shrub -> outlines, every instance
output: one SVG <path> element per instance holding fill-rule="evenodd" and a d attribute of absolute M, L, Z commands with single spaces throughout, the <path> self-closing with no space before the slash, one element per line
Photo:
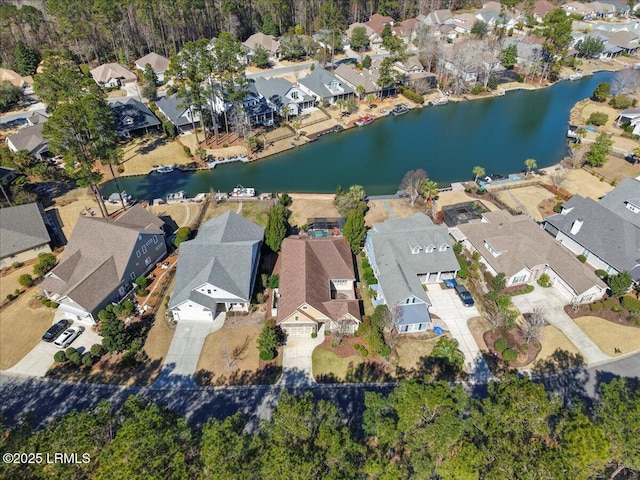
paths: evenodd
<path fill-rule="evenodd" d="M 71 347 L 70 347 L 65 350 L 65 354 L 67 358 L 68 360 L 71 354 L 78 352 L 77 351 L 75 348 Z"/>
<path fill-rule="evenodd" d="M 311 338 L 317 338 L 317 334 L 316 332 L 312 332 L 311 334 Z"/>
<path fill-rule="evenodd" d="M 494 350 L 499 353 L 503 353 L 507 348 L 508 344 L 506 339 L 502 337 L 499 337 L 494 344 Z"/>
<path fill-rule="evenodd" d="M 501 272 L 491 279 L 491 284 L 494 290 L 499 291 L 503 290 L 505 288 L 506 284 L 506 274 Z"/>
<path fill-rule="evenodd" d="M 260 293 L 260 292 L 256 294 L 256 300 L 259 304 L 263 304 L 266 300 L 267 296 L 263 293 Z"/>
<path fill-rule="evenodd" d="M 630 107 L 632 103 L 632 100 L 623 95 L 617 95 L 612 97 L 609 103 L 613 108 L 618 109 L 626 109 Z"/>
<path fill-rule="evenodd" d="M 65 352 L 60 350 L 61 351 L 57 351 L 54 356 L 54 361 L 57 363 L 62 363 L 67 361 L 67 356 L 66 358 Z"/>
<path fill-rule="evenodd" d="M 91 367 L 94 363 L 94 359 L 92 355 L 88 352 L 83 355 L 82 354 L 81 362 L 84 366 Z"/>
<path fill-rule="evenodd" d="M 605 280 L 608 276 L 607 272 L 606 271 L 601 269 L 598 269 L 594 271 L 596 275 L 597 276 L 601 279 Z"/>
<path fill-rule="evenodd" d="M 148 296 L 149 292 L 149 290 L 143 288 L 139 288 L 136 292 L 136 295 L 141 297 L 145 297 Z"/>
<path fill-rule="evenodd" d="M 359 337 L 366 337 L 368 336 L 371 329 L 371 325 L 364 322 L 364 321 L 359 324 L 359 325 L 354 335 L 354 336 Z"/>
<path fill-rule="evenodd" d="M 187 146 L 183 146 L 183 148 L 184 152 L 187 157 L 188 158 L 192 158 L 192 154 L 190 148 Z"/>
<path fill-rule="evenodd" d="M 386 358 L 391 352 L 391 348 L 389 345 L 385 344 L 380 352 L 380 355 Z"/>
<path fill-rule="evenodd" d="M 510 348 L 506 348 L 502 353 L 502 357 L 505 361 L 510 362 L 516 361 L 517 359 L 517 353 L 514 349 Z"/>
<path fill-rule="evenodd" d="M 527 350 L 528 352 L 529 346 L 528 344 L 527 344 L 523 344 L 521 347 L 522 350 L 526 352 Z"/>
<path fill-rule="evenodd" d="M 634 298 L 630 296 L 624 296 L 621 301 L 622 307 L 623 307 L 628 311 L 632 313 L 636 313 L 640 312 L 640 300 Z"/>
<path fill-rule="evenodd" d="M 367 279 L 367 284 L 369 285 L 373 285 L 378 284 L 378 280 L 375 278 L 371 278 Z"/>
<path fill-rule="evenodd" d="M 585 263 L 587 259 L 586 258 L 585 256 L 581 254 L 582 255 L 578 255 L 578 259 L 581 263 Z"/>
<path fill-rule="evenodd" d="M 603 303 L 601 302 L 595 302 L 589 305 L 589 307 L 590 311 L 595 312 L 599 312 L 603 307 Z"/>
<path fill-rule="evenodd" d="M 527 286 L 523 288 L 515 291 L 509 292 L 508 295 L 512 297 L 515 296 L 527 294 L 532 292 L 536 288 L 532 285 L 525 285 Z"/>
<path fill-rule="evenodd" d="M 553 207 L 553 211 L 556 213 L 561 213 L 562 209 L 563 202 L 557 202 L 555 206 Z"/>
<path fill-rule="evenodd" d="M 536 349 L 540 349 L 541 348 L 541 344 L 539 342 L 535 342 L 534 344 L 534 348 Z"/>
<path fill-rule="evenodd" d="M 463 248 L 461 243 L 455 243 L 453 247 L 453 249 L 454 253 L 458 255 L 461 254 Z"/>
<path fill-rule="evenodd" d="M 80 353 L 76 351 L 69 355 L 68 354 L 68 358 L 70 362 L 76 365 L 80 365 L 82 361 L 82 357 Z"/>
<path fill-rule="evenodd" d="M 276 274 L 269 276 L 267 280 L 267 284 L 268 288 L 274 289 L 279 287 L 279 274 Z"/>
<path fill-rule="evenodd" d="M 49 272 L 56 264 L 56 258 L 54 254 L 48 253 L 40 253 L 38 256 L 38 263 L 35 264 L 33 270 L 35 275 L 41 276 Z"/>
<path fill-rule="evenodd" d="M 354 344 L 353 348 L 357 351 L 359 351 L 363 346 L 361 344 L 355 343 L 357 344 Z"/>
<path fill-rule="evenodd" d="M 96 344 L 92 345 L 90 350 L 91 354 L 92 355 L 97 358 L 100 358 L 105 352 L 105 348 L 100 344 Z"/>
<path fill-rule="evenodd" d="M 425 101 L 424 100 L 423 96 L 412 90 L 408 88 L 402 87 L 400 89 L 401 94 L 405 96 L 408 99 L 417 104 L 421 104 Z"/>
<path fill-rule="evenodd" d="M 13 301 L 16 297 L 16 296 L 12 294 L 8 294 L 6 297 L 7 300 L 9 301 Z"/>
<path fill-rule="evenodd" d="M 362 357 L 367 357 L 369 352 L 364 347 L 359 350 Z"/>
<path fill-rule="evenodd" d="M 134 282 L 138 287 L 140 289 L 145 289 L 148 285 L 148 281 L 146 277 L 144 276 L 140 276 L 136 278 Z"/>
<path fill-rule="evenodd" d="M 587 120 L 587 124 L 590 125 L 601 126 L 606 124 L 608 120 L 608 115 L 602 112 L 593 112 Z"/>
<path fill-rule="evenodd" d="M 456 255 L 460 268 L 457 274 L 458 278 L 463 279 L 463 280 L 468 278 L 468 267 L 466 261 L 462 255 L 458 254 Z"/>
<path fill-rule="evenodd" d="M 538 285 L 545 288 L 550 287 L 550 278 L 548 274 L 545 273 L 540 276 L 540 277 L 537 281 Z"/>
<path fill-rule="evenodd" d="M 363 258 L 361 264 L 362 264 L 362 268 L 366 271 L 367 268 L 370 268 L 370 264 L 366 258 Z"/>
<path fill-rule="evenodd" d="M 17 261 L 12 263 L 12 268 L 17 269 L 23 266 L 23 263 L 21 262 L 17 262 Z"/>

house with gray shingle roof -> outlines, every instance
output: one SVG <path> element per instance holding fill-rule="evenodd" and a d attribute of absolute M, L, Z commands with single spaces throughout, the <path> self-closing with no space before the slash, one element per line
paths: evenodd
<path fill-rule="evenodd" d="M 488 271 L 495 276 L 501 273 L 505 274 L 507 287 L 534 283 L 543 274 L 548 274 L 553 287 L 569 302 L 585 303 L 599 299 L 606 293 L 606 285 L 585 265 L 546 234 L 538 224 L 525 215 L 515 216 L 506 211 L 485 212 L 480 220 L 474 220 L 470 223 L 459 225 L 451 231 L 452 236 L 463 243 L 464 247 L 472 253 L 478 252 Z"/>
<path fill-rule="evenodd" d="M 377 293 L 374 304 L 386 304 L 394 313 L 397 320 L 396 325 L 399 333 L 409 333 L 427 330 L 431 321 L 428 310 L 431 303 L 423 286 L 432 283 L 437 283 L 448 278 L 454 278 L 459 268 L 459 264 L 451 247 L 449 234 L 445 227 L 434 225 L 430 218 L 423 214 L 417 213 L 410 217 L 402 219 L 391 219 L 381 223 L 376 223 L 368 233 L 365 243 L 365 251 L 379 284 L 371 286 Z"/>
<path fill-rule="evenodd" d="M 343 81 L 331 73 L 324 69 L 316 66 L 314 70 L 306 76 L 298 80 L 299 88 L 308 95 L 315 98 L 320 101 L 325 101 L 332 105 L 339 99 L 347 99 L 354 96 L 354 90 Z"/>
<path fill-rule="evenodd" d="M 6 139 L 6 143 L 9 149 L 13 152 L 25 151 L 40 160 L 42 160 L 49 156 L 48 141 L 43 137 L 42 130 L 45 122 L 41 122 L 34 125 L 24 127 L 14 134 L 7 137 Z"/>
<path fill-rule="evenodd" d="M 608 194 L 609 200 L 599 202 L 576 195 L 562 205 L 561 213 L 545 218 L 544 229 L 572 253 L 586 257 L 586 262 L 596 269 L 602 269 L 612 276 L 626 270 L 630 272 L 635 281 L 640 281 L 640 228 L 639 224 L 640 212 L 640 179 L 630 179 L 624 182 L 624 188 L 617 192 L 617 188 Z"/>
<path fill-rule="evenodd" d="M 146 105 L 132 98 L 127 98 L 123 100 L 117 100 L 110 104 L 114 115 L 116 131 L 120 136 L 128 137 L 132 135 L 146 134 L 150 131 L 159 130 L 161 123 Z"/>
<path fill-rule="evenodd" d="M 355 294 L 355 270 L 349 243 L 342 237 L 312 239 L 306 236 L 292 236 L 284 239 L 281 250 L 280 267 L 279 294 L 277 312 L 277 324 L 289 335 L 309 335 L 317 331 L 323 323 L 328 330 L 339 330 L 344 333 L 354 333 L 360 321 L 360 306 Z"/>
<path fill-rule="evenodd" d="M 302 111 L 313 107 L 314 102 L 312 98 L 290 82 L 284 78 L 268 77 L 270 78 L 259 77 L 255 79 L 254 85 L 256 90 L 266 101 L 269 106 L 279 115 L 283 117 L 290 116 L 298 116 Z"/>
<path fill-rule="evenodd" d="M 40 286 L 47 298 L 59 303 L 59 309 L 82 320 L 96 323 L 97 313 L 110 303 L 119 301 L 133 288 L 135 279 L 148 273 L 167 253 L 163 228 L 164 222 L 141 206 L 137 204 L 115 219 L 107 219 L 85 216 L 80 216 L 58 265 L 47 274 Z"/>
<path fill-rule="evenodd" d="M 196 128 L 197 128 L 200 122 L 200 114 L 195 110 L 183 105 L 184 101 L 175 94 L 174 95 L 162 97 L 155 102 L 158 109 L 165 117 L 169 121 L 173 123 L 179 133 L 184 133 L 192 130 L 194 123 Z"/>
<path fill-rule="evenodd" d="M 51 239 L 43 219 L 44 213 L 36 203 L 0 208 L 0 268 L 8 268 L 15 262 L 23 262 L 35 258 L 41 253 L 50 253 L 51 249 L 49 245 Z"/>
<path fill-rule="evenodd" d="M 175 321 L 214 321 L 217 310 L 228 311 L 248 311 L 260 258 L 260 250 L 264 235 L 264 228 L 230 211 L 208 221 L 201 226 L 195 239 L 180 244 L 174 290 L 169 303 Z"/>

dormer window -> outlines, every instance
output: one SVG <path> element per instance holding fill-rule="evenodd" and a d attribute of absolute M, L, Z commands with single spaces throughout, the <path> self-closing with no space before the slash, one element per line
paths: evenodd
<path fill-rule="evenodd" d="M 420 246 L 414 246 L 416 247 L 412 247 L 411 252 L 414 255 L 420 254 L 421 248 Z"/>
<path fill-rule="evenodd" d="M 439 252 L 443 252 L 447 251 L 447 250 L 449 247 L 449 245 L 447 244 L 442 244 L 439 248 Z"/>
<path fill-rule="evenodd" d="M 125 117 L 124 122 L 125 125 L 132 125 L 134 122 L 133 118 L 128 116 L 129 117 Z"/>
<path fill-rule="evenodd" d="M 299 97 L 299 96 L 298 92 L 294 90 L 294 91 L 291 92 L 291 97 L 292 99 L 296 99 L 296 101 Z"/>
<path fill-rule="evenodd" d="M 566 215 L 572 211 L 573 209 L 573 207 L 569 208 L 562 207 L 561 214 L 562 215 Z"/>
<path fill-rule="evenodd" d="M 496 251 L 486 240 L 484 243 L 485 248 L 495 257 L 499 256 L 501 252 Z"/>
<path fill-rule="evenodd" d="M 626 203 L 625 201 L 626 208 L 634 213 L 640 213 L 640 205 L 637 205 L 629 201 L 627 201 Z"/>
<path fill-rule="evenodd" d="M 435 245 L 430 245 L 426 247 L 425 252 L 428 253 L 432 253 L 435 249 Z"/>

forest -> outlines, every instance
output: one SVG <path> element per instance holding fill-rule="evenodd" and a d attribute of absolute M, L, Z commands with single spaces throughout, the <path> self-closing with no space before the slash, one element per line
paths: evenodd
<path fill-rule="evenodd" d="M 118 410 L 104 400 L 93 410 L 75 411 L 53 421 L 44 428 L 35 431 L 28 417 L 11 429 L 3 428 L 0 448 L 5 455 L 63 452 L 77 454 L 77 462 L 2 463 L 0 477 L 15 479 L 53 478 L 100 479 L 301 479 L 498 479 L 637 479 L 640 472 L 640 392 L 634 382 L 619 377 L 599 386 L 599 402 L 587 406 L 576 400 L 549 395 L 539 383 L 510 374 L 498 382 L 489 383 L 486 398 L 474 399 L 460 386 L 424 380 L 401 381 L 388 396 L 367 392 L 361 421 L 348 420 L 335 405 L 325 400 L 315 400 L 310 392 L 298 398 L 284 390 L 270 419 L 262 421 L 253 429 L 241 413 L 222 419 L 211 418 L 202 426 L 189 425 L 185 419 L 139 396 L 130 396 Z"/>
<path fill-rule="evenodd" d="M 242 41 L 257 31 L 278 36 L 298 25 L 297 31 L 313 33 L 323 28 L 321 9 L 333 10 L 344 28 L 352 22 L 368 20 L 373 12 L 388 15 L 399 21 L 440 8 L 461 9 L 481 6 L 480 0 L 215 0 L 36 0 L 18 9 L 10 0 L 0 0 L 0 61 L 4 67 L 16 69 L 15 46 L 22 44 L 41 52 L 48 50 L 69 50 L 81 63 L 103 63 L 113 59 L 127 64 L 152 50 L 168 57 L 174 54 L 187 42 L 217 36 L 223 32 L 230 33 Z"/>

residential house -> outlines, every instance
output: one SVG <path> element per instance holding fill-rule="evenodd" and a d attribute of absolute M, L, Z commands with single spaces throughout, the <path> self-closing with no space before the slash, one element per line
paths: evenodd
<path fill-rule="evenodd" d="M 537 23 L 542 23 L 545 15 L 550 12 L 559 7 L 557 7 L 547 0 L 535 0 L 533 7 L 532 15 Z M 527 11 L 529 7 L 524 3 L 520 2 L 515 7 L 517 11 L 522 12 Z"/>
<path fill-rule="evenodd" d="M 611 3 L 601 2 L 595 1 L 587 4 L 594 12 L 596 18 L 612 18 L 616 16 L 616 6 Z M 629 8 L 626 6 L 621 6 L 621 8 Z"/>
<path fill-rule="evenodd" d="M 606 39 L 607 44 L 604 47 L 608 47 L 612 46 L 617 48 L 614 54 L 606 55 L 607 48 L 605 48 L 604 56 L 613 56 L 617 53 L 623 53 L 631 55 L 635 53 L 640 47 L 638 40 L 639 36 L 638 34 L 627 30 L 611 31 L 599 29 L 593 29 L 590 33 L 590 35 L 597 35 Z"/>
<path fill-rule="evenodd" d="M 134 82 L 137 80 L 137 75 L 133 72 L 121 65 L 116 63 L 106 63 L 108 64 L 103 64 L 91 70 L 90 72 L 95 81 L 99 85 L 111 88 L 123 86 L 124 84 Z"/>
<path fill-rule="evenodd" d="M 457 14 L 453 16 L 454 24 L 454 28 L 458 33 L 467 35 L 471 33 L 471 30 L 474 24 L 479 21 L 477 17 L 473 14 L 469 13 L 463 13 L 461 14 Z"/>
<path fill-rule="evenodd" d="M 47 298 L 59 303 L 59 309 L 69 315 L 81 320 L 93 323 L 97 322 L 97 313 L 113 302 L 118 302 L 133 288 L 135 279 L 145 275 L 155 267 L 156 263 L 164 258 L 167 253 L 163 228 L 165 222 L 139 205 L 135 205 L 114 220 L 87 216 L 80 216 L 58 265 L 46 275 L 40 286 Z"/>
<path fill-rule="evenodd" d="M 261 32 L 259 32 L 252 35 L 246 40 L 241 44 L 249 50 L 249 56 L 253 54 L 258 46 L 262 47 L 268 52 L 270 56 L 274 57 L 278 56 L 279 41 L 275 37 L 271 35 L 267 35 Z"/>
<path fill-rule="evenodd" d="M 164 83 L 164 73 L 168 70 L 169 64 L 169 59 L 165 57 L 154 52 L 150 52 L 150 53 L 142 57 L 135 61 L 136 68 L 142 72 L 144 72 L 147 64 L 149 64 L 156 75 L 159 82 Z"/>
<path fill-rule="evenodd" d="M 191 131 L 194 127 L 198 128 L 200 121 L 200 114 L 194 109 L 183 105 L 184 101 L 175 94 L 174 95 L 161 97 L 155 102 L 158 109 L 164 116 L 167 120 L 174 124 L 179 134 L 182 134 Z"/>
<path fill-rule="evenodd" d="M 565 4 L 561 5 L 561 7 L 568 15 L 573 14 L 581 16 L 585 19 L 592 19 L 595 15 L 595 11 L 590 4 L 576 1 L 572 1 Z"/>
<path fill-rule="evenodd" d="M 256 90 L 266 101 L 272 110 L 282 117 L 295 116 L 299 115 L 302 111 L 310 109 L 314 103 L 312 98 L 286 79 L 273 77 L 266 78 L 262 77 L 257 77 L 254 84 Z"/>
<path fill-rule="evenodd" d="M 339 330 L 343 333 L 354 333 L 360 321 L 360 306 L 354 291 L 356 279 L 353 260 L 349 244 L 343 237 L 311 238 L 304 236 L 292 236 L 283 240 L 280 258 L 280 272 L 277 305 L 277 324 L 289 335 L 309 335 L 318 331 L 323 324 L 329 330 Z"/>
<path fill-rule="evenodd" d="M 432 89 L 437 88 L 437 79 L 436 75 L 430 72 L 426 72 L 418 57 L 414 55 L 409 57 L 403 61 L 397 61 L 391 67 L 402 75 L 401 83 L 411 88 L 417 92 L 423 94 Z"/>
<path fill-rule="evenodd" d="M 6 143 L 8 147 L 12 152 L 16 153 L 20 151 L 25 151 L 39 160 L 44 160 L 50 156 L 48 142 L 44 137 L 42 133 L 43 126 L 45 122 L 41 122 L 34 125 L 23 127 L 14 134 L 10 135 L 6 138 Z"/>
<path fill-rule="evenodd" d="M 298 81 L 298 86 L 303 92 L 319 101 L 333 105 L 339 99 L 347 99 L 354 96 L 354 90 L 336 76 L 324 69 L 316 66 L 314 70 Z"/>
<path fill-rule="evenodd" d="M 365 33 L 369 41 L 371 47 L 375 49 L 377 47 L 381 46 L 383 41 L 382 37 L 374 30 L 368 25 L 364 23 L 354 23 L 350 24 L 346 32 L 346 36 L 350 39 L 353 34 L 353 30 L 358 27 L 365 27 Z"/>
<path fill-rule="evenodd" d="M 376 83 L 379 77 L 378 71 L 372 68 L 370 69 L 363 68 L 358 70 L 355 65 L 347 64 L 342 64 L 334 70 L 335 75 L 345 82 L 352 89 L 357 92 L 358 87 L 360 86 L 364 88 L 363 96 L 371 94 L 376 96 L 380 96 L 382 92 L 381 88 Z"/>
<path fill-rule="evenodd" d="M 430 12 L 425 18 L 424 16 L 421 20 L 427 25 L 443 25 L 447 24 L 451 25 L 455 23 L 452 13 L 450 9 L 441 9 Z"/>
<path fill-rule="evenodd" d="M 489 12 L 491 11 L 496 12 L 501 12 L 502 8 L 502 4 L 500 2 L 494 1 L 487 1 L 482 4 L 482 11 Z"/>
<path fill-rule="evenodd" d="M 33 112 L 28 118 L 27 116 L 27 124 L 30 126 L 34 126 L 38 124 L 44 123 L 48 121 L 48 117 L 42 114 L 37 112 Z"/>
<path fill-rule="evenodd" d="M 391 28 L 394 24 L 394 19 L 388 16 L 384 16 L 377 13 L 374 13 L 366 23 L 364 24 L 369 27 L 379 35 L 381 35 L 386 25 L 389 25 Z"/>
<path fill-rule="evenodd" d="M 169 302 L 169 309 L 173 315 L 173 319 L 179 322 L 192 321 L 201 321 L 210 322 L 215 320 L 217 311 L 233 311 L 248 312 L 260 259 L 260 251 L 264 235 L 264 228 L 231 211 L 202 224 L 195 239 L 180 244 L 174 289 Z"/>
<path fill-rule="evenodd" d="M 410 217 L 402 219 L 393 219 L 374 224 L 372 229 L 368 231 L 365 243 L 365 251 L 379 284 L 370 286 L 377 292 L 373 304 L 386 304 L 397 319 L 396 327 L 399 333 L 407 333 L 427 330 L 431 321 L 428 310 L 431 303 L 424 289 L 424 285 L 455 277 L 460 266 L 451 247 L 450 238 L 445 227 L 434 225 L 430 218 L 423 214 L 417 213 Z"/>
<path fill-rule="evenodd" d="M 616 120 L 616 125 L 620 127 L 624 126 L 626 124 L 633 126 L 634 128 L 632 133 L 635 135 L 640 135 L 640 108 L 639 107 L 628 109 L 621 111 Z"/>
<path fill-rule="evenodd" d="M 506 287 L 529 284 L 538 280 L 542 274 L 548 275 L 552 286 L 569 302 L 585 303 L 601 298 L 606 292 L 606 285 L 587 267 L 550 237 L 535 221 L 524 215 L 515 216 L 504 210 L 484 213 L 480 221 L 475 220 L 470 223 L 459 225 L 451 230 L 451 235 L 462 244 L 472 254 L 476 252 L 480 253 L 480 260 L 486 267 L 488 272 L 495 276 L 502 272 L 506 275 Z"/>
<path fill-rule="evenodd" d="M 43 218 L 44 212 L 38 204 L 32 203 L 10 207 L 0 208 L 0 269 L 8 268 L 15 262 L 24 262 L 36 258 L 41 253 L 51 253 L 50 245 L 51 239 Z"/>
<path fill-rule="evenodd" d="M 8 185 L 12 183 L 18 176 L 15 169 L 7 167 L 0 166 L 0 184 L 4 185 Z"/>
<path fill-rule="evenodd" d="M 493 28 L 497 25 L 503 23 L 500 17 L 500 11 L 486 10 L 482 9 L 475 12 L 474 16 L 477 21 L 481 21 L 488 25 L 490 29 Z"/>
<path fill-rule="evenodd" d="M 410 44 L 416 37 L 416 33 L 421 23 L 415 18 L 410 18 L 395 24 L 391 29 L 394 34 L 398 37 L 402 39 L 406 44 Z"/>
<path fill-rule="evenodd" d="M 628 270 L 636 282 L 640 280 L 640 177 L 627 179 L 598 202 L 591 199 L 576 195 L 562 205 L 561 213 L 545 218 L 544 229 L 572 253 L 584 256 L 587 263 L 612 275 Z"/>
<path fill-rule="evenodd" d="M 12 70 L 4 68 L 0 68 L 0 82 L 6 81 L 10 83 L 15 87 L 22 89 L 23 95 L 28 95 L 33 94 L 33 78 L 30 76 L 23 77 L 18 73 Z"/>
<path fill-rule="evenodd" d="M 146 105 L 132 98 L 126 98 L 123 100 L 117 100 L 111 104 L 114 116 L 116 131 L 118 135 L 126 137 L 149 133 L 149 131 L 159 130 L 161 123 Z"/>
<path fill-rule="evenodd" d="M 260 94 L 257 89 L 253 80 L 250 80 L 243 102 L 243 110 L 247 122 L 251 125 L 273 125 L 274 119 L 274 110 L 267 101 L 265 97 Z"/>

